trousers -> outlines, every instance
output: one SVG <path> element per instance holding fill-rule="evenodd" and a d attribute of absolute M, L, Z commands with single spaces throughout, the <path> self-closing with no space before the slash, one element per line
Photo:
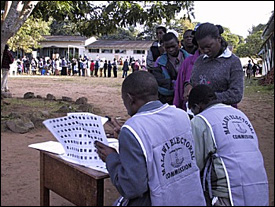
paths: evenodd
<path fill-rule="evenodd" d="M 8 91 L 8 87 L 7 82 L 9 70 L 8 68 L 2 68 L 1 72 L 2 71 L 1 89 L 1 91 L 7 92 Z"/>

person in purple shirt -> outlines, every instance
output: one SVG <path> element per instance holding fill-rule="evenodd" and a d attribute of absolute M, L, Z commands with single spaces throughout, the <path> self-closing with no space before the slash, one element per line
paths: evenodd
<path fill-rule="evenodd" d="M 180 108 L 186 111 L 187 109 L 186 105 L 187 101 L 187 95 L 188 95 L 191 88 L 190 83 L 189 85 L 192 70 L 194 63 L 199 56 L 200 55 L 199 48 L 195 53 L 195 54 L 186 58 L 182 64 L 179 70 L 177 78 L 175 85 L 175 89 L 173 103 L 177 108 Z"/>
<path fill-rule="evenodd" d="M 188 98 L 188 95 L 192 87 L 191 87 L 190 83 L 190 79 L 193 66 L 196 60 L 200 55 L 201 54 L 199 48 L 195 51 L 194 55 L 192 55 L 186 58 L 179 69 L 176 82 L 175 83 L 175 89 L 173 103 L 177 108 L 180 108 L 186 111 L 188 110 L 187 106 L 186 106 Z M 195 34 L 195 29 L 192 33 L 193 38 L 192 42 L 195 47 L 198 47 L 197 42 L 194 36 Z"/>

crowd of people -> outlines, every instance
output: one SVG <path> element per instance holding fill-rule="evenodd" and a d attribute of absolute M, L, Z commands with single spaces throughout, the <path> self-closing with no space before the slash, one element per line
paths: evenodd
<path fill-rule="evenodd" d="M 177 32 L 167 30 L 163 25 L 156 28 L 157 39 L 152 45 L 145 60 L 124 59 L 122 67 L 124 81 L 121 88 L 122 100 L 130 118 L 122 126 L 114 119 L 107 121 L 118 135 L 119 145 L 119 154 L 115 149 L 96 141 L 95 146 L 100 157 L 106 164 L 112 182 L 121 195 L 114 204 L 122 206 L 175 206 L 231 206 L 235 205 L 244 206 L 269 206 L 268 182 L 262 155 L 259 148 L 257 135 L 249 119 L 238 107 L 244 95 L 244 78 L 242 65 L 240 59 L 229 49 L 228 44 L 222 36 L 223 30 L 222 26 L 209 23 L 203 23 L 196 26 L 194 30 L 187 30 L 183 36 L 184 40 L 180 42 Z M 40 74 L 71 75 L 87 76 L 90 69 L 90 76 L 101 77 L 111 77 L 111 71 L 117 77 L 118 64 L 116 59 L 110 60 L 97 59 L 89 61 L 87 57 L 81 57 L 69 61 L 64 58 L 52 60 L 45 60 L 41 58 L 37 61 L 32 59 L 28 65 L 23 65 L 22 71 L 31 71 L 34 63 Z M 128 74 L 131 66 L 132 73 Z M 253 71 L 252 65 L 248 67 Z"/>
<path fill-rule="evenodd" d="M 22 74 L 31 75 L 53 75 L 72 76 L 77 75 L 87 77 L 87 76 L 92 77 L 117 77 L 118 62 L 114 57 L 113 61 L 109 60 L 105 60 L 105 58 L 93 60 L 86 57 L 80 55 L 78 59 L 74 58 L 70 60 L 64 57 L 58 58 L 40 57 L 42 58 L 30 58 L 25 56 L 16 60 L 17 68 L 17 72 L 20 76 Z M 139 67 L 136 69 L 139 70 Z"/>

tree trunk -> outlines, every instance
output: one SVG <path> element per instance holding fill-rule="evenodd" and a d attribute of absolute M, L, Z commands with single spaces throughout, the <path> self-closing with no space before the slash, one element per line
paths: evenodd
<path fill-rule="evenodd" d="M 39 1 L 6 1 L 5 4 L 5 10 L 2 17 L 1 22 L 1 62 L 2 64 L 3 53 L 5 45 L 10 38 L 11 37 L 18 31 L 27 19 Z"/>

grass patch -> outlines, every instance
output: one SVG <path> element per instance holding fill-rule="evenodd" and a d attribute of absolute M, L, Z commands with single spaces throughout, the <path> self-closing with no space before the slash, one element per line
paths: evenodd
<path fill-rule="evenodd" d="M 247 80 L 245 80 L 245 91 L 244 89 L 245 96 L 252 96 L 256 93 L 260 93 L 274 97 L 274 84 L 266 85 L 267 86 L 259 85 L 259 79 L 255 78 L 252 78 L 250 82 Z"/>
<path fill-rule="evenodd" d="M 48 110 L 46 111 L 53 112 L 54 112 L 61 108 L 60 107 L 65 105 L 69 106 L 73 109 L 77 107 L 77 105 L 73 103 L 66 102 L 60 101 L 53 101 L 41 99 L 35 99 L 13 98 L 8 98 L 4 100 L 9 104 L 4 104 L 1 100 L 1 113 L 5 111 L 6 112 L 19 112 L 21 113 L 25 111 Z"/>

